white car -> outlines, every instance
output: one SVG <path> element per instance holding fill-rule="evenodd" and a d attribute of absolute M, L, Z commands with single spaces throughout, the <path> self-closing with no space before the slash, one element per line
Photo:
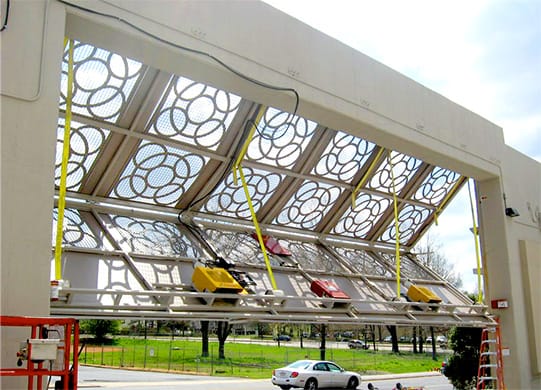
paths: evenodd
<path fill-rule="evenodd" d="M 369 345 L 364 342 L 364 341 L 356 339 L 355 339 L 348 342 L 348 347 L 351 349 L 369 349 Z"/>
<path fill-rule="evenodd" d="M 309 390 L 315 390 L 319 388 L 342 388 L 355 389 L 361 384 L 361 376 L 354 372 L 346 371 L 335 363 L 329 361 L 311 360 L 299 360 L 285 367 L 273 370 L 272 377 L 272 383 L 284 390 L 292 388 L 303 388 Z"/>
<path fill-rule="evenodd" d="M 436 341 L 437 343 L 442 344 L 446 344 L 447 342 L 447 338 L 445 336 L 441 335 L 439 335 L 438 337 L 437 335 Z"/>

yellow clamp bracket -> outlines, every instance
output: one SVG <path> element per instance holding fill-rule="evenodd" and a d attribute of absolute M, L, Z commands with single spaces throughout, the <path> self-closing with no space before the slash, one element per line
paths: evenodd
<path fill-rule="evenodd" d="M 396 193 L 394 170 L 392 160 L 391 151 L 388 151 L 388 162 L 390 167 L 393 195 L 394 218 L 396 235 L 395 240 L 395 248 L 396 270 L 396 281 L 397 285 L 396 287 L 397 295 L 397 299 L 401 298 L 400 297 L 400 241 L 399 223 L 398 216 L 398 199 Z"/>
<path fill-rule="evenodd" d="M 64 42 L 64 48 L 69 44 L 68 57 L 68 78 L 67 83 L 66 106 L 64 131 L 63 146 L 59 190 L 58 213 L 56 234 L 55 257 L 55 280 L 62 280 L 62 271 L 61 264 L 62 250 L 63 228 L 67 179 L 67 171 L 70 149 L 70 136 L 72 109 L 73 79 L 74 79 L 73 66 L 73 40 L 69 40 L 65 37 Z"/>
<path fill-rule="evenodd" d="M 244 173 L 241 164 L 246 152 L 255 132 L 257 124 L 259 123 L 265 111 L 265 107 L 261 107 L 243 147 L 233 167 L 234 184 L 238 183 L 237 172 L 238 171 L 246 198 L 256 233 L 258 241 L 262 251 L 269 277 L 273 289 L 277 291 L 277 285 L 275 280 L 270 262 L 261 231 L 253 205 Z"/>
<path fill-rule="evenodd" d="M 473 232 L 475 244 L 476 259 L 477 265 L 477 274 L 478 290 L 478 294 L 477 303 L 482 303 L 483 300 L 482 295 L 482 289 L 481 282 L 482 284 L 481 273 L 481 261 L 479 243 L 478 232 L 475 213 L 473 200 L 470 186 L 470 182 L 468 178 L 468 189 L 470 204 L 472 218 L 473 228 Z"/>
<path fill-rule="evenodd" d="M 385 150 L 384 148 L 380 148 L 376 156 L 370 165 L 368 169 L 360 181 L 357 185 L 352 193 L 352 208 L 354 209 L 356 206 L 356 198 L 357 194 L 361 187 L 363 187 L 368 179 L 371 173 L 375 167 L 379 160 L 381 155 L 382 155 Z"/>
<path fill-rule="evenodd" d="M 439 207 L 436 208 L 434 215 L 434 221 L 437 227 L 438 225 L 438 219 L 439 215 L 448 202 L 454 195 L 460 187 L 463 180 L 459 180 L 455 185 L 447 194 L 441 203 Z"/>

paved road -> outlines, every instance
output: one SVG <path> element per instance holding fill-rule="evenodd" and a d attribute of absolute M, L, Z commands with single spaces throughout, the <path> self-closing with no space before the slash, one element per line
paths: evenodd
<path fill-rule="evenodd" d="M 177 389 L 210 390 L 279 390 L 279 388 L 272 385 L 270 379 L 257 380 L 238 378 L 215 377 L 148 372 L 80 366 L 78 387 L 82 389 L 119 389 L 142 390 L 152 389 L 169 390 Z M 452 390 L 453 388 L 444 376 L 436 373 L 428 373 L 426 374 L 405 374 L 398 376 L 388 375 L 363 377 L 363 382 L 359 389 L 367 389 L 367 384 L 370 382 L 380 390 L 391 390 L 398 381 L 404 386 L 419 387 L 423 386 L 425 390 Z"/>

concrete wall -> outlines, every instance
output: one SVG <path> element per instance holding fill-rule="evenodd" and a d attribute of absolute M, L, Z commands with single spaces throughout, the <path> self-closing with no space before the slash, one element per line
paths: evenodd
<path fill-rule="evenodd" d="M 56 2 L 51 3 L 48 15 L 45 2 L 12 2 L 10 11 L 8 28 L 1 33 L 1 156 L 1 187 L 0 191 L 1 209 L 1 250 L 0 254 L 1 274 L 1 315 L 14 315 L 47 316 L 49 312 L 49 289 L 52 213 L 54 186 L 54 168 L 56 128 L 58 117 L 59 83 L 65 19 L 64 9 Z M 19 331 L 9 328 L 1 330 L 1 360 L 3 368 L 16 366 L 18 345 L 30 336 L 29 328 Z M 1 377 L 1 389 L 15 389 L 26 388 L 26 378 Z"/>
<path fill-rule="evenodd" d="M 211 53 L 241 72 L 268 83 L 297 89 L 301 97 L 300 114 L 328 126 L 347 130 L 369 140 L 476 178 L 482 201 L 480 209 L 484 264 L 488 278 L 489 298 L 508 298 L 512 306 L 501 314 L 505 345 L 510 347 L 511 356 L 505 360 L 507 388 L 534 388 L 539 385 L 539 342 L 530 345 L 526 335 L 533 335 L 535 330 L 530 318 L 532 303 L 539 302 L 539 286 L 524 288 L 524 280 L 531 270 L 538 271 L 540 234 L 539 223 L 529 218 L 528 203 L 533 211 L 540 207 L 540 164 L 505 146 L 501 128 L 369 58 L 262 3 L 256 2 L 191 2 L 110 0 L 74 1 L 78 4 L 122 17 L 140 27 L 175 43 Z M 67 19 L 63 5 L 55 1 L 45 2 L 13 2 L 8 29 L 2 33 L 2 125 L 1 248 L 2 315 L 44 315 L 48 313 L 49 266 L 53 196 L 53 171 L 62 43 L 65 28 L 68 35 L 127 55 L 163 70 L 182 74 L 232 91 L 252 100 L 291 111 L 294 101 L 291 93 L 266 90 L 240 79 L 206 58 L 158 43 L 116 20 L 69 9 Z M 10 346 L 20 335 L 2 332 L 2 363 L 14 361 L 14 351 Z M 521 216 L 512 219 L 504 215 L 503 196 L 505 192 L 509 206 L 519 209 Z M 3 380 L 2 389 L 12 386 Z M 530 363 L 530 356 L 535 356 L 537 363 Z"/>

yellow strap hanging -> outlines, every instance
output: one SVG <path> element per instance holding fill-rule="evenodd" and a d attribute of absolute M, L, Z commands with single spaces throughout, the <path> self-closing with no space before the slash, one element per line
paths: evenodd
<path fill-rule="evenodd" d="M 482 303 L 483 299 L 482 289 L 481 268 L 481 263 L 479 243 L 478 232 L 475 213 L 473 200 L 470 186 L 470 182 L 468 178 L 468 189 L 470 204 L 473 226 L 473 232 L 475 244 L 476 259 L 477 265 L 477 270 L 478 292 L 477 303 Z"/>
<path fill-rule="evenodd" d="M 63 230 L 63 224 L 65 207 L 65 203 L 67 180 L 67 171 L 70 149 L 70 137 L 72 106 L 73 82 L 73 40 L 69 40 L 65 37 L 64 42 L 64 48 L 69 44 L 68 59 L 68 74 L 67 83 L 66 106 L 62 157 L 59 190 L 58 211 L 55 252 L 55 280 L 62 280 L 62 270 L 61 265 Z"/>
<path fill-rule="evenodd" d="M 360 188 L 364 186 L 369 177 L 369 176 L 375 167 L 379 160 L 381 155 L 382 155 L 385 150 L 384 148 L 380 148 L 376 156 L 370 165 L 368 169 L 359 182 L 352 193 L 352 208 L 354 209 L 356 206 L 356 199 L 357 193 L 360 189 Z"/>
<path fill-rule="evenodd" d="M 392 162 L 391 151 L 388 151 L 388 161 L 390 168 L 392 185 L 393 197 L 394 218 L 396 235 L 395 240 L 395 248 L 396 270 L 396 281 L 397 285 L 396 287 L 397 295 L 397 299 L 399 299 L 401 290 L 400 287 L 400 234 L 399 230 L 398 209 L 398 199 L 396 194 L 395 179 L 393 166 Z"/>
<path fill-rule="evenodd" d="M 256 129 L 257 123 L 259 123 L 265 111 L 265 107 L 261 107 L 257 116 L 250 130 L 249 134 L 233 167 L 233 172 L 234 182 L 236 185 L 238 181 L 237 176 L 237 171 L 238 171 L 246 198 L 256 233 L 258 241 L 262 251 L 269 277 L 273 289 L 277 291 L 277 285 L 274 276 L 261 231 L 253 205 L 246 180 L 243 171 L 241 163 L 247 151 Z"/>

